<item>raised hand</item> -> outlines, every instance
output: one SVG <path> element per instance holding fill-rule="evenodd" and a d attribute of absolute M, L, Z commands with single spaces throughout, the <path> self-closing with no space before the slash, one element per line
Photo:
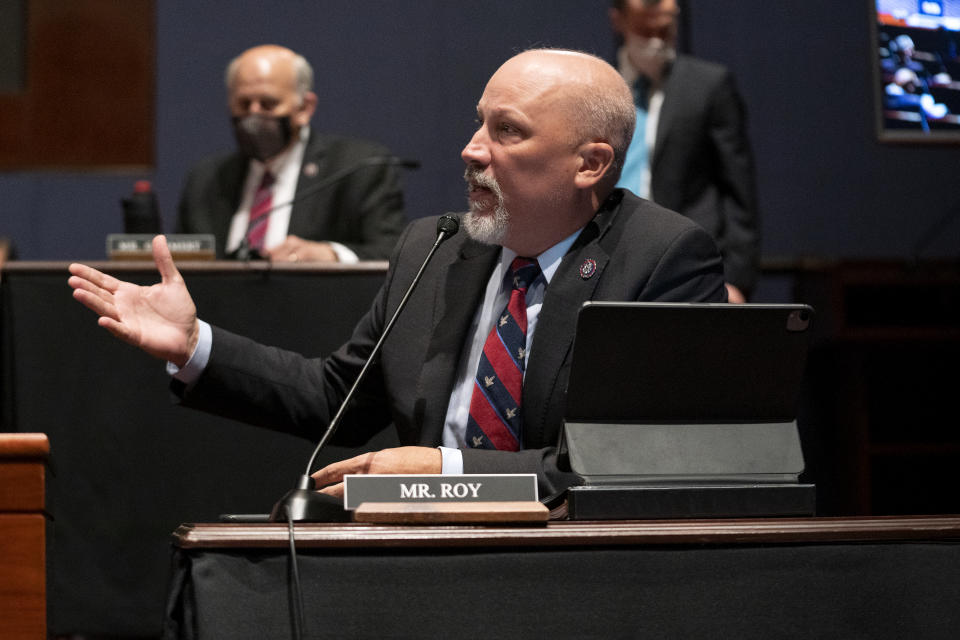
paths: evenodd
<path fill-rule="evenodd" d="M 83 264 L 71 264 L 68 271 L 72 274 L 67 283 L 74 289 L 73 297 L 99 315 L 98 324 L 120 339 L 139 348 L 156 357 L 183 367 L 192 353 L 198 340 L 198 324 L 195 306 L 183 280 L 174 263 L 164 236 L 155 236 L 152 244 L 154 260 L 162 281 L 149 287 L 122 281 Z"/>

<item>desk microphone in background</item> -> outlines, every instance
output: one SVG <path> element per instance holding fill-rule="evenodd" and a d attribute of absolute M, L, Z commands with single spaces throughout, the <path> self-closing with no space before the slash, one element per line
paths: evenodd
<path fill-rule="evenodd" d="M 404 294 L 396 310 L 385 327 L 381 336 L 371 351 L 356 379 L 344 398 L 329 425 L 313 452 L 304 474 L 300 476 L 297 487 L 289 492 L 274 505 L 270 515 L 270 521 L 331 522 L 349 521 L 350 514 L 344 509 L 342 500 L 315 491 L 315 482 L 311 475 L 311 470 L 318 454 L 326 443 L 335 432 L 344 413 L 370 366 L 379 353 L 382 346 L 440 244 L 457 233 L 459 226 L 458 217 L 448 214 L 440 217 L 437 226 L 437 237 L 416 275 Z"/>
<path fill-rule="evenodd" d="M 149 180 L 137 180 L 134 185 L 134 190 L 131 196 L 121 199 L 125 234 L 158 234 L 162 232 L 162 223 L 156 196 Z"/>
<path fill-rule="evenodd" d="M 297 203 L 339 182 L 350 175 L 366 167 L 379 166 L 398 166 L 409 169 L 417 169 L 421 166 L 418 161 L 390 155 L 372 156 L 363 159 L 356 163 L 336 171 L 317 183 L 305 189 L 290 200 L 270 207 L 264 214 L 268 218 L 277 210 Z M 239 247 L 230 254 L 234 259 L 245 261 L 264 258 L 257 250 L 250 247 L 245 232 Z"/>

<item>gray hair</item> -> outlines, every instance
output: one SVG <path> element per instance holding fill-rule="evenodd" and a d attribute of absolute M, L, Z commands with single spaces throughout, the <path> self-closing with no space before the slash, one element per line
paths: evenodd
<path fill-rule="evenodd" d="M 292 52 L 293 56 L 293 66 L 295 77 L 295 89 L 301 104 L 306 94 L 313 90 L 313 69 L 307 60 L 302 55 Z M 225 84 L 228 91 L 230 90 L 232 80 L 236 73 L 236 68 L 243 54 L 241 54 L 230 61 L 225 72 Z"/>
<path fill-rule="evenodd" d="M 618 180 L 635 127 L 636 113 L 632 92 L 616 70 L 600 57 L 582 51 L 549 49 L 531 49 L 531 51 L 540 51 L 572 52 L 589 57 L 607 67 L 611 79 L 617 78 L 612 82 L 604 82 L 597 78 L 590 82 L 578 84 L 571 93 L 570 104 L 573 126 L 571 134 L 573 144 L 579 144 L 590 141 L 604 141 L 612 146 L 614 153 L 613 165 L 607 175 L 614 183 Z"/>
<path fill-rule="evenodd" d="M 585 91 L 577 92 L 573 106 L 576 117 L 575 133 L 578 143 L 599 139 L 608 143 L 613 147 L 614 158 L 609 175 L 615 183 L 619 178 L 634 131 L 636 112 L 631 92 L 624 83 L 626 93 L 609 91 L 590 95 Z"/>

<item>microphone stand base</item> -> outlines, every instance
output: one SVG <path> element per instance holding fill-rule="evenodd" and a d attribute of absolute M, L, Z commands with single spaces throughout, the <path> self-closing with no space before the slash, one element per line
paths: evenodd
<path fill-rule="evenodd" d="M 298 522 L 348 522 L 352 520 L 352 513 L 344 509 L 342 500 L 316 491 L 312 489 L 303 488 L 302 483 L 299 487 L 288 492 L 274 505 L 269 518 L 270 522 L 285 522 L 289 521 Z"/>

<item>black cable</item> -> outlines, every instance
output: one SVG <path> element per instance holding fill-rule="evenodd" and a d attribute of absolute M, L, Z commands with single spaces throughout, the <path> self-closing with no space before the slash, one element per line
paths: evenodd
<path fill-rule="evenodd" d="M 292 612 L 291 621 L 293 633 L 294 640 L 302 640 L 303 626 L 303 606 L 301 585 L 298 567 L 298 561 L 295 544 L 294 522 L 287 510 L 287 515 L 290 555 L 291 587 L 291 604 Z"/>

